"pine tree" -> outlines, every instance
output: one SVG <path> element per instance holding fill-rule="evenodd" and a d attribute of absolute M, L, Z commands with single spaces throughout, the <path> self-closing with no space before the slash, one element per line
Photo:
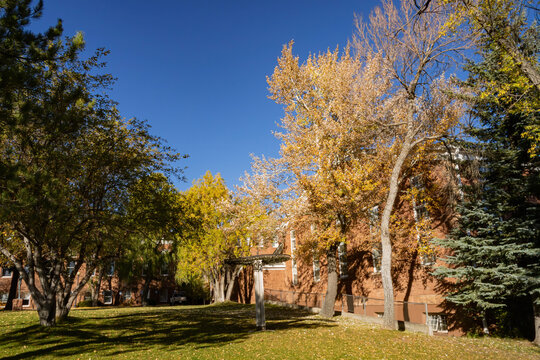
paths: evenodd
<path fill-rule="evenodd" d="M 540 304 L 540 162 L 540 157 L 530 155 L 531 140 L 524 136 L 528 127 L 539 124 L 540 95 L 537 88 L 527 78 L 513 59 L 487 37 L 481 50 L 482 61 L 468 65 L 470 76 L 465 85 L 473 90 L 475 94 L 471 112 L 478 123 L 468 131 L 474 140 L 468 146 L 479 151 L 468 151 L 468 160 L 461 167 L 471 166 L 471 160 L 479 164 L 476 178 L 468 177 L 468 185 L 464 187 L 465 200 L 459 207 L 459 219 L 456 228 L 446 239 L 437 241 L 440 246 L 451 249 L 452 254 L 445 259 L 449 266 L 436 268 L 435 276 L 457 279 L 456 291 L 447 296 L 448 301 L 463 305 L 474 313 L 496 313 L 504 310 L 510 319 L 520 315 L 508 311 L 517 300 L 528 302 L 531 315 L 533 304 Z M 522 41 L 522 48 L 529 58 L 537 58 L 538 50 L 534 41 Z"/>

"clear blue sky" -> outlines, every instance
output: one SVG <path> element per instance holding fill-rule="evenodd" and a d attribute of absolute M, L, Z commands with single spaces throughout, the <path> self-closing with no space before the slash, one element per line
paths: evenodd
<path fill-rule="evenodd" d="M 367 17 L 379 1 L 300 0 L 234 1 L 159 0 L 153 1 L 99 0 L 87 1 L 45 0 L 44 16 L 32 28 L 36 30 L 43 30 L 60 18 L 64 21 L 65 34 L 71 36 L 77 31 L 84 31 L 88 53 L 100 46 L 111 50 L 106 71 L 118 78 L 110 97 L 117 101 L 123 116 L 144 119 L 152 126 L 152 133 L 166 139 L 169 144 L 180 152 L 189 154 L 190 158 L 183 162 L 187 183 L 177 183 L 178 189 L 185 190 L 208 170 L 222 175 L 229 187 L 239 183 L 238 179 L 250 168 L 250 154 L 276 156 L 280 145 L 272 133 L 283 114 L 281 107 L 268 98 L 266 76 L 271 75 L 283 45 L 291 40 L 295 41 L 294 52 L 304 60 L 310 52 L 316 53 L 344 45 L 354 32 L 354 13 Z"/>

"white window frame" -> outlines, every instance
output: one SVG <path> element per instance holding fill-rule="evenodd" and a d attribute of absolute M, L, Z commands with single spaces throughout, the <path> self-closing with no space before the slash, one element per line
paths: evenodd
<path fill-rule="evenodd" d="M 0 296 L 0 303 L 6 303 L 9 297 L 9 293 L 5 292 L 7 293 L 1 293 Z"/>
<path fill-rule="evenodd" d="M 2 278 L 11 278 L 13 275 L 13 269 L 6 267 L 4 268 L 3 266 L 2 271 Z"/>
<path fill-rule="evenodd" d="M 443 333 L 448 333 L 447 317 L 445 314 L 439 313 L 435 313 L 431 314 L 432 313 L 428 314 L 427 323 L 428 327 L 434 332 Z"/>
<path fill-rule="evenodd" d="M 23 307 L 30 307 L 31 301 L 31 295 L 30 293 L 26 293 L 22 298 L 23 299 L 22 306 Z M 26 304 L 24 303 L 27 302 Z"/>
<path fill-rule="evenodd" d="M 106 305 L 111 305 L 113 302 L 113 291 L 111 290 L 103 290 L 103 303 Z M 107 301 L 107 298 L 110 297 L 110 301 Z M 106 295 L 106 293 L 110 293 L 110 295 Z"/>
<path fill-rule="evenodd" d="M 279 240 L 277 235 L 276 235 L 273 240 L 272 242 L 272 246 L 273 248 L 277 248 L 279 245 Z"/>

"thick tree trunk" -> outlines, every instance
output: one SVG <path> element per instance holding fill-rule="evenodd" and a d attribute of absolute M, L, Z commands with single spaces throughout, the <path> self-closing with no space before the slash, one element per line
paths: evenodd
<path fill-rule="evenodd" d="M 219 274 L 219 276 L 213 278 L 214 296 L 214 302 L 217 303 L 221 303 L 225 301 L 225 294 L 224 289 L 225 281 L 225 277 L 223 274 Z"/>
<path fill-rule="evenodd" d="M 533 302 L 534 319 L 535 335 L 534 343 L 539 346 L 540 346 L 540 305 L 538 304 L 534 304 Z"/>
<path fill-rule="evenodd" d="M 50 327 L 56 325 L 56 307 L 57 307 L 55 294 L 47 294 L 46 300 L 42 301 L 36 301 L 37 310 L 41 326 Z"/>
<path fill-rule="evenodd" d="M 337 293 L 338 278 L 337 267 L 337 260 L 336 253 L 337 247 L 334 245 L 329 248 L 326 255 L 327 259 L 327 266 L 328 274 L 327 285 L 327 289 L 321 311 L 320 312 L 320 316 L 327 318 L 331 318 L 334 314 L 334 310 Z"/>
<path fill-rule="evenodd" d="M 388 194 L 381 218 L 381 242 L 382 248 L 381 271 L 381 277 L 384 295 L 384 304 L 383 327 L 390 329 L 396 329 L 395 319 L 394 298 L 393 284 L 391 270 L 392 264 L 392 245 L 390 235 L 390 219 L 394 208 L 394 204 L 399 190 L 399 179 L 402 168 L 405 161 L 412 148 L 412 125 L 410 125 L 406 136 L 397 159 L 393 167 L 389 185 Z"/>
<path fill-rule="evenodd" d="M 67 318 L 75 300 L 77 295 L 79 294 L 77 293 L 79 292 L 71 294 L 67 299 L 58 299 L 57 302 L 56 315 L 56 319 L 57 323 L 59 323 L 63 321 Z"/>
<path fill-rule="evenodd" d="M 227 283 L 226 281 L 225 288 L 226 286 L 225 295 L 225 301 L 230 301 L 234 287 L 236 279 L 238 276 L 242 268 L 241 266 L 233 266 L 228 269 Z"/>
<path fill-rule="evenodd" d="M 17 293 L 17 289 L 19 281 L 19 272 L 15 269 L 14 268 L 12 275 L 12 276 L 9 293 L 6 305 L 5 304 L 4 310 L 12 310 L 13 305 L 13 301 Z"/>
<path fill-rule="evenodd" d="M 57 305 L 56 314 L 57 322 L 62 322 L 67 318 L 72 307 L 83 286 L 81 285 L 76 287 L 73 291 L 67 291 L 67 295 L 62 298 L 57 298 Z M 56 297 L 59 297 L 58 293 Z"/>

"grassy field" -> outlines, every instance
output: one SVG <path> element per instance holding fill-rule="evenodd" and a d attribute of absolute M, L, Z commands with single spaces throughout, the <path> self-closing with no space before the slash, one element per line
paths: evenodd
<path fill-rule="evenodd" d="M 540 349 L 525 341 L 486 338 L 474 339 L 470 338 L 430 337 L 426 335 L 384 330 L 349 319 L 337 317 L 332 320 L 325 320 L 307 312 L 272 306 L 267 307 L 267 332 L 254 332 L 255 311 L 253 306 L 229 303 L 215 306 L 191 306 L 132 308 L 74 309 L 68 321 L 51 329 L 41 329 L 35 312 L 0 312 L 0 359 L 53 358 L 78 359 L 98 359 L 108 357 L 118 359 L 388 359 L 540 359 Z"/>

